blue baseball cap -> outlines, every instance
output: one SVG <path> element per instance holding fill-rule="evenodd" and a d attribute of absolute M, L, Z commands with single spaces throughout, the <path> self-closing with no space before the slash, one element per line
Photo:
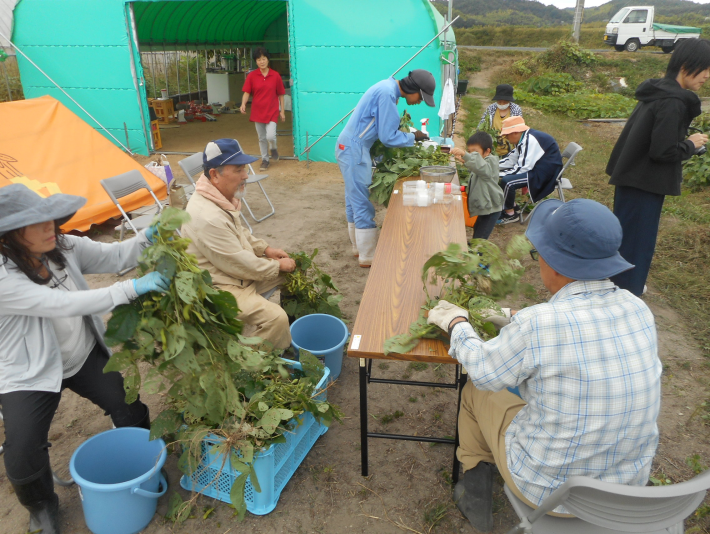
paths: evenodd
<path fill-rule="evenodd" d="M 203 165 L 209 168 L 215 168 L 224 165 L 243 165 L 252 163 L 258 160 L 259 158 L 247 155 L 243 151 L 238 141 L 235 139 L 224 138 L 211 141 L 207 144 L 203 154 Z"/>
<path fill-rule="evenodd" d="M 571 279 L 585 281 L 602 280 L 635 267 L 622 258 L 618 251 L 622 241 L 622 228 L 616 216 L 604 205 L 589 199 L 574 199 L 565 203 L 555 199 L 549 199 L 538 204 L 531 216 L 526 236 L 548 265 L 557 272 Z"/>

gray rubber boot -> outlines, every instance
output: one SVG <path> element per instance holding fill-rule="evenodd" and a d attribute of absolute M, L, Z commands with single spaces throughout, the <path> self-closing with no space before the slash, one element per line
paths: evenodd
<path fill-rule="evenodd" d="M 492 465 L 481 461 L 476 467 L 464 473 L 463 479 L 456 484 L 453 496 L 456 506 L 469 521 L 474 528 L 481 532 L 490 532 L 493 527 L 492 505 L 493 487 Z"/>
<path fill-rule="evenodd" d="M 59 509 L 59 502 L 58 497 L 54 491 L 54 484 L 51 470 L 48 466 L 39 478 L 27 484 L 18 484 L 12 483 L 15 492 L 19 501 L 30 513 L 29 533 L 60 534 Z"/>

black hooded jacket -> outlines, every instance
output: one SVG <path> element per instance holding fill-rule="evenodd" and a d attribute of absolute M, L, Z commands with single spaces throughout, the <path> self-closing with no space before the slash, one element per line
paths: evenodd
<path fill-rule="evenodd" d="M 611 176 L 610 185 L 627 186 L 662 195 L 679 195 L 682 178 L 682 161 L 691 157 L 695 150 L 694 144 L 686 139 L 691 121 L 701 113 L 700 101 L 697 95 L 689 90 L 683 89 L 675 79 L 664 78 L 646 80 L 636 89 L 636 97 L 639 101 L 615 145 L 606 168 L 606 173 Z"/>

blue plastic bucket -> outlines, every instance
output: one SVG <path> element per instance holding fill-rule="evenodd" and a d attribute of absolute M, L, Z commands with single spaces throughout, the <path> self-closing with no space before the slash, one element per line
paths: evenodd
<path fill-rule="evenodd" d="M 349 335 L 347 327 L 340 319 L 328 314 L 310 314 L 297 319 L 290 327 L 292 339 L 292 344 L 295 350 L 304 349 L 321 359 L 330 370 L 330 379 L 336 379 L 342 370 L 343 349 Z"/>
<path fill-rule="evenodd" d="M 141 428 L 125 427 L 103 432 L 87 440 L 72 454 L 69 471 L 79 488 L 86 524 L 94 534 L 136 534 L 147 526 L 155 514 L 158 498 L 165 494 L 168 485 L 160 471 L 168 457 L 163 439 L 149 440 L 149 431 Z"/>

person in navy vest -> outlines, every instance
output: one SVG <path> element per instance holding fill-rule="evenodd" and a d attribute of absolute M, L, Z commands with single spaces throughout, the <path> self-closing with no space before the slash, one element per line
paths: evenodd
<path fill-rule="evenodd" d="M 556 179 L 563 166 L 559 146 L 552 136 L 546 133 L 532 129 L 526 125 L 523 116 L 511 116 L 503 121 L 503 126 L 501 133 L 515 148 L 499 164 L 501 183 L 505 196 L 504 207 L 499 224 L 505 224 L 518 221 L 521 215 L 515 210 L 515 193 L 517 189 L 527 187 L 534 202 L 541 200 L 550 194 L 555 189 Z"/>

